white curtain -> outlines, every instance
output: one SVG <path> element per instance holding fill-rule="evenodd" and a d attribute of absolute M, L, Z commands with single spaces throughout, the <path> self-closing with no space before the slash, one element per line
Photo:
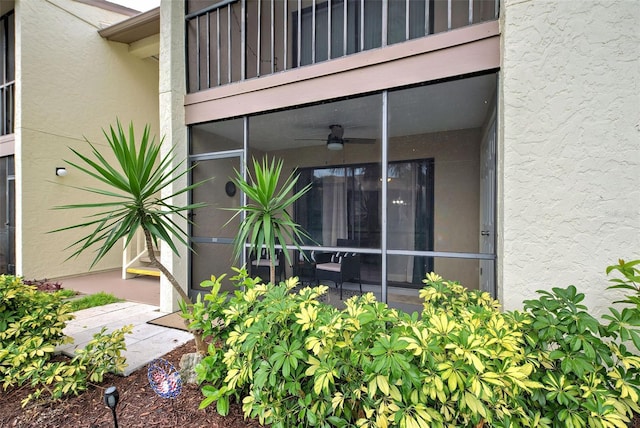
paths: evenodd
<path fill-rule="evenodd" d="M 347 200 L 346 181 L 344 176 L 328 176 L 323 178 L 323 183 L 322 185 L 323 197 L 322 205 L 323 209 L 322 224 L 323 245 L 330 246 L 335 246 L 338 238 L 347 238 Z"/>

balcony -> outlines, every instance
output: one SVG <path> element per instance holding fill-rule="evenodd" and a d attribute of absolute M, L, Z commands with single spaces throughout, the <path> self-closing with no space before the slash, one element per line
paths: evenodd
<path fill-rule="evenodd" d="M 497 19 L 499 11 L 499 0 L 266 0 L 231 0 L 215 1 L 189 0 L 186 7 L 188 93 L 191 93 L 310 65 L 439 33 L 483 22 Z"/>

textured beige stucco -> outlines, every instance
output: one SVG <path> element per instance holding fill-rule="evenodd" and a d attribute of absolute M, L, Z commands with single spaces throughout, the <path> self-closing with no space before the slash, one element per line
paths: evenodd
<path fill-rule="evenodd" d="M 34 1 L 16 1 L 16 141 L 17 227 L 16 235 L 17 273 L 30 278 L 49 278 L 87 273 L 94 255 L 90 250 L 75 260 L 64 261 L 72 252 L 64 249 L 87 231 L 47 234 L 50 230 L 82 222 L 84 213 L 77 211 L 52 211 L 55 205 L 94 201 L 86 194 L 62 185 L 78 186 L 97 185 L 79 171 L 67 165 L 68 176 L 55 177 L 55 166 L 65 166 L 64 160 L 75 160 L 69 146 L 89 155 L 89 147 L 83 140 L 84 135 L 107 155 L 107 148 L 101 130 L 115 122 L 116 116 L 126 123 L 133 121 L 140 134 L 145 123 L 150 123 L 153 134 L 158 135 L 158 64 L 152 60 L 142 60 L 129 54 L 127 45 L 107 41 L 99 36 L 98 31 L 101 25 L 118 22 L 126 17 L 78 2 L 66 0 Z M 121 267 L 122 249 L 119 245 L 95 270 Z"/>
<path fill-rule="evenodd" d="M 535 290 L 574 284 L 587 295 L 586 305 L 601 314 L 614 298 L 605 289 L 608 284 L 604 269 L 619 258 L 631 259 L 640 257 L 640 105 L 639 92 L 640 70 L 640 3 L 634 0 L 603 1 L 581 0 L 533 1 L 505 0 L 501 11 L 503 50 L 502 54 L 500 120 L 500 197 L 499 273 L 500 295 L 507 309 L 521 307 L 522 301 L 535 296 Z"/>

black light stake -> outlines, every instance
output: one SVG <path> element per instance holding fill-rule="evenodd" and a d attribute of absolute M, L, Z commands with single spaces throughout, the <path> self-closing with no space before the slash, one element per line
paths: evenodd
<path fill-rule="evenodd" d="M 107 406 L 111 409 L 113 415 L 114 423 L 115 428 L 118 428 L 116 413 L 116 407 L 118 403 L 119 398 L 119 394 L 115 386 L 110 386 L 105 390 L 104 395 L 104 401 Z"/>

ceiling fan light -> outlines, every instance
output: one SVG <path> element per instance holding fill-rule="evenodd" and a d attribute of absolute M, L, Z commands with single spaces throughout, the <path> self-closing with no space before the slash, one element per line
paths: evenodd
<path fill-rule="evenodd" d="M 327 149 L 333 151 L 338 151 L 343 149 L 343 142 L 342 142 L 338 140 L 328 140 L 327 143 Z"/>

